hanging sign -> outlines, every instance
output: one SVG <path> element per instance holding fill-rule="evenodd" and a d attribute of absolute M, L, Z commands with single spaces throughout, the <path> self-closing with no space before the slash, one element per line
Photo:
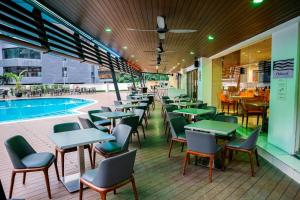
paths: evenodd
<path fill-rule="evenodd" d="M 290 59 L 289 59 L 274 61 L 273 64 L 273 77 L 274 79 L 287 78 L 293 78 L 294 70 L 294 58 Z"/>

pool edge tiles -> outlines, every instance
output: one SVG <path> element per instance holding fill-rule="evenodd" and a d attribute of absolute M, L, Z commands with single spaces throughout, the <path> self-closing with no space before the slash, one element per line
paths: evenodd
<path fill-rule="evenodd" d="M 18 99 L 0 100 L 0 124 L 5 124 L 12 123 L 29 121 L 34 120 L 38 120 L 50 118 L 65 117 L 67 116 L 83 114 L 79 110 L 85 107 L 90 106 L 96 103 L 97 101 L 92 99 L 71 97 L 42 97 L 40 98 L 26 98 Z M 2 105 L 7 104 L 6 107 Z"/>

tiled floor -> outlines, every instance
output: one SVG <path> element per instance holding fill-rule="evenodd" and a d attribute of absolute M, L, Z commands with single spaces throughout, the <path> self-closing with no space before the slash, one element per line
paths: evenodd
<path fill-rule="evenodd" d="M 142 149 L 138 150 L 135 168 L 135 172 L 136 182 L 140 199 L 222 199 L 300 199 L 300 185 L 292 180 L 265 160 L 260 159 L 261 167 L 255 169 L 257 173 L 255 177 L 249 177 L 250 170 L 248 163 L 242 154 L 238 154 L 225 172 L 215 170 L 213 173 L 213 183 L 208 183 L 208 169 L 200 166 L 189 165 L 185 177 L 181 173 L 184 153 L 180 152 L 180 146 L 176 145 L 172 153 L 172 158 L 168 159 L 167 155 L 168 149 L 168 145 L 165 138 L 159 104 L 156 109 L 151 115 L 146 133 L 147 137 L 146 140 L 142 140 Z M 10 174 L 12 167 L 4 146 L 3 142 L 12 135 L 19 134 L 23 135 L 34 147 L 38 151 L 54 151 L 54 146 L 47 136 L 51 134 L 53 125 L 57 123 L 76 121 L 78 116 L 63 117 L 0 125 L 0 153 L 1 157 L 0 164 L 0 177 L 7 194 L 10 181 Z M 21 176 L 17 176 L 15 184 L 14 197 L 20 197 L 28 199 L 47 199 L 47 195 L 44 180 L 42 173 L 33 173 L 27 175 L 27 182 L 24 186 L 21 182 Z M 50 170 L 50 181 L 53 199 L 59 199 L 63 200 L 72 199 L 78 199 L 78 193 L 70 194 L 66 191 L 62 184 L 56 180 L 53 166 Z M 81 109 L 85 112 L 90 109 L 97 108 L 101 105 L 111 105 L 115 97 L 115 93 L 101 93 L 94 95 L 86 95 L 81 97 L 93 98 L 99 101 L 97 104 Z M 71 153 L 66 156 L 66 174 L 70 174 L 78 171 L 77 160 L 77 153 Z M 108 199 L 133 199 L 133 194 L 129 185 L 118 190 L 117 195 L 109 194 Z M 84 190 L 84 199 L 99 199 L 99 195 L 91 190 Z M 136 138 L 134 138 L 130 148 L 137 148 Z M 88 159 L 86 159 L 86 167 L 90 166 Z M 98 155 L 98 162 L 100 158 Z"/>

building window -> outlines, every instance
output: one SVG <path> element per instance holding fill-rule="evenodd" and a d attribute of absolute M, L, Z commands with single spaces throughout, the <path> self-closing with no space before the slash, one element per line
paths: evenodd
<path fill-rule="evenodd" d="M 67 77 L 67 67 L 62 67 L 62 77 Z"/>
<path fill-rule="evenodd" d="M 42 68 L 41 67 L 31 66 L 14 66 L 10 67 L 3 67 L 3 72 L 6 73 L 11 72 L 17 74 L 21 73 L 22 71 L 26 70 L 26 72 L 22 75 L 25 77 L 41 77 L 42 73 L 41 75 Z"/>
<path fill-rule="evenodd" d="M 7 48 L 2 50 L 3 58 L 4 59 L 20 58 L 31 59 L 40 59 L 41 57 L 41 56 L 40 52 L 33 50 L 25 48 L 17 47 L 15 48 Z"/>

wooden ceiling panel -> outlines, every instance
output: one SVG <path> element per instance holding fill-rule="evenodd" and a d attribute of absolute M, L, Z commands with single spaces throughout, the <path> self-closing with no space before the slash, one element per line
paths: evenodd
<path fill-rule="evenodd" d="M 300 15 L 300 5 L 299 0 L 265 0 L 263 4 L 258 7 L 254 8 L 250 0 L 40 0 L 45 4 L 59 14 L 118 51 L 124 57 L 142 66 L 144 71 L 156 71 L 155 66 L 149 65 L 155 65 L 156 53 L 145 53 L 146 50 L 155 50 L 158 44 L 158 37 L 156 32 L 138 32 L 128 31 L 127 28 L 148 29 L 156 29 L 156 16 L 161 15 L 166 16 L 166 21 L 168 28 L 177 28 L 198 29 L 197 33 L 182 34 L 166 33 L 166 38 L 163 45 L 165 50 L 175 50 L 175 53 L 169 53 L 162 56 L 162 63 L 160 69 L 160 73 L 166 66 L 167 72 L 175 66 L 177 70 L 192 64 L 195 56 L 210 56 L 223 50 L 233 45 Z M 207 37 L 210 33 L 215 37 L 215 41 L 208 41 Z M 111 28 L 112 32 L 108 33 L 103 30 L 107 27 Z M 190 55 L 190 51 L 194 51 L 196 55 Z M 128 46 L 127 50 L 122 49 L 123 46 Z"/>

